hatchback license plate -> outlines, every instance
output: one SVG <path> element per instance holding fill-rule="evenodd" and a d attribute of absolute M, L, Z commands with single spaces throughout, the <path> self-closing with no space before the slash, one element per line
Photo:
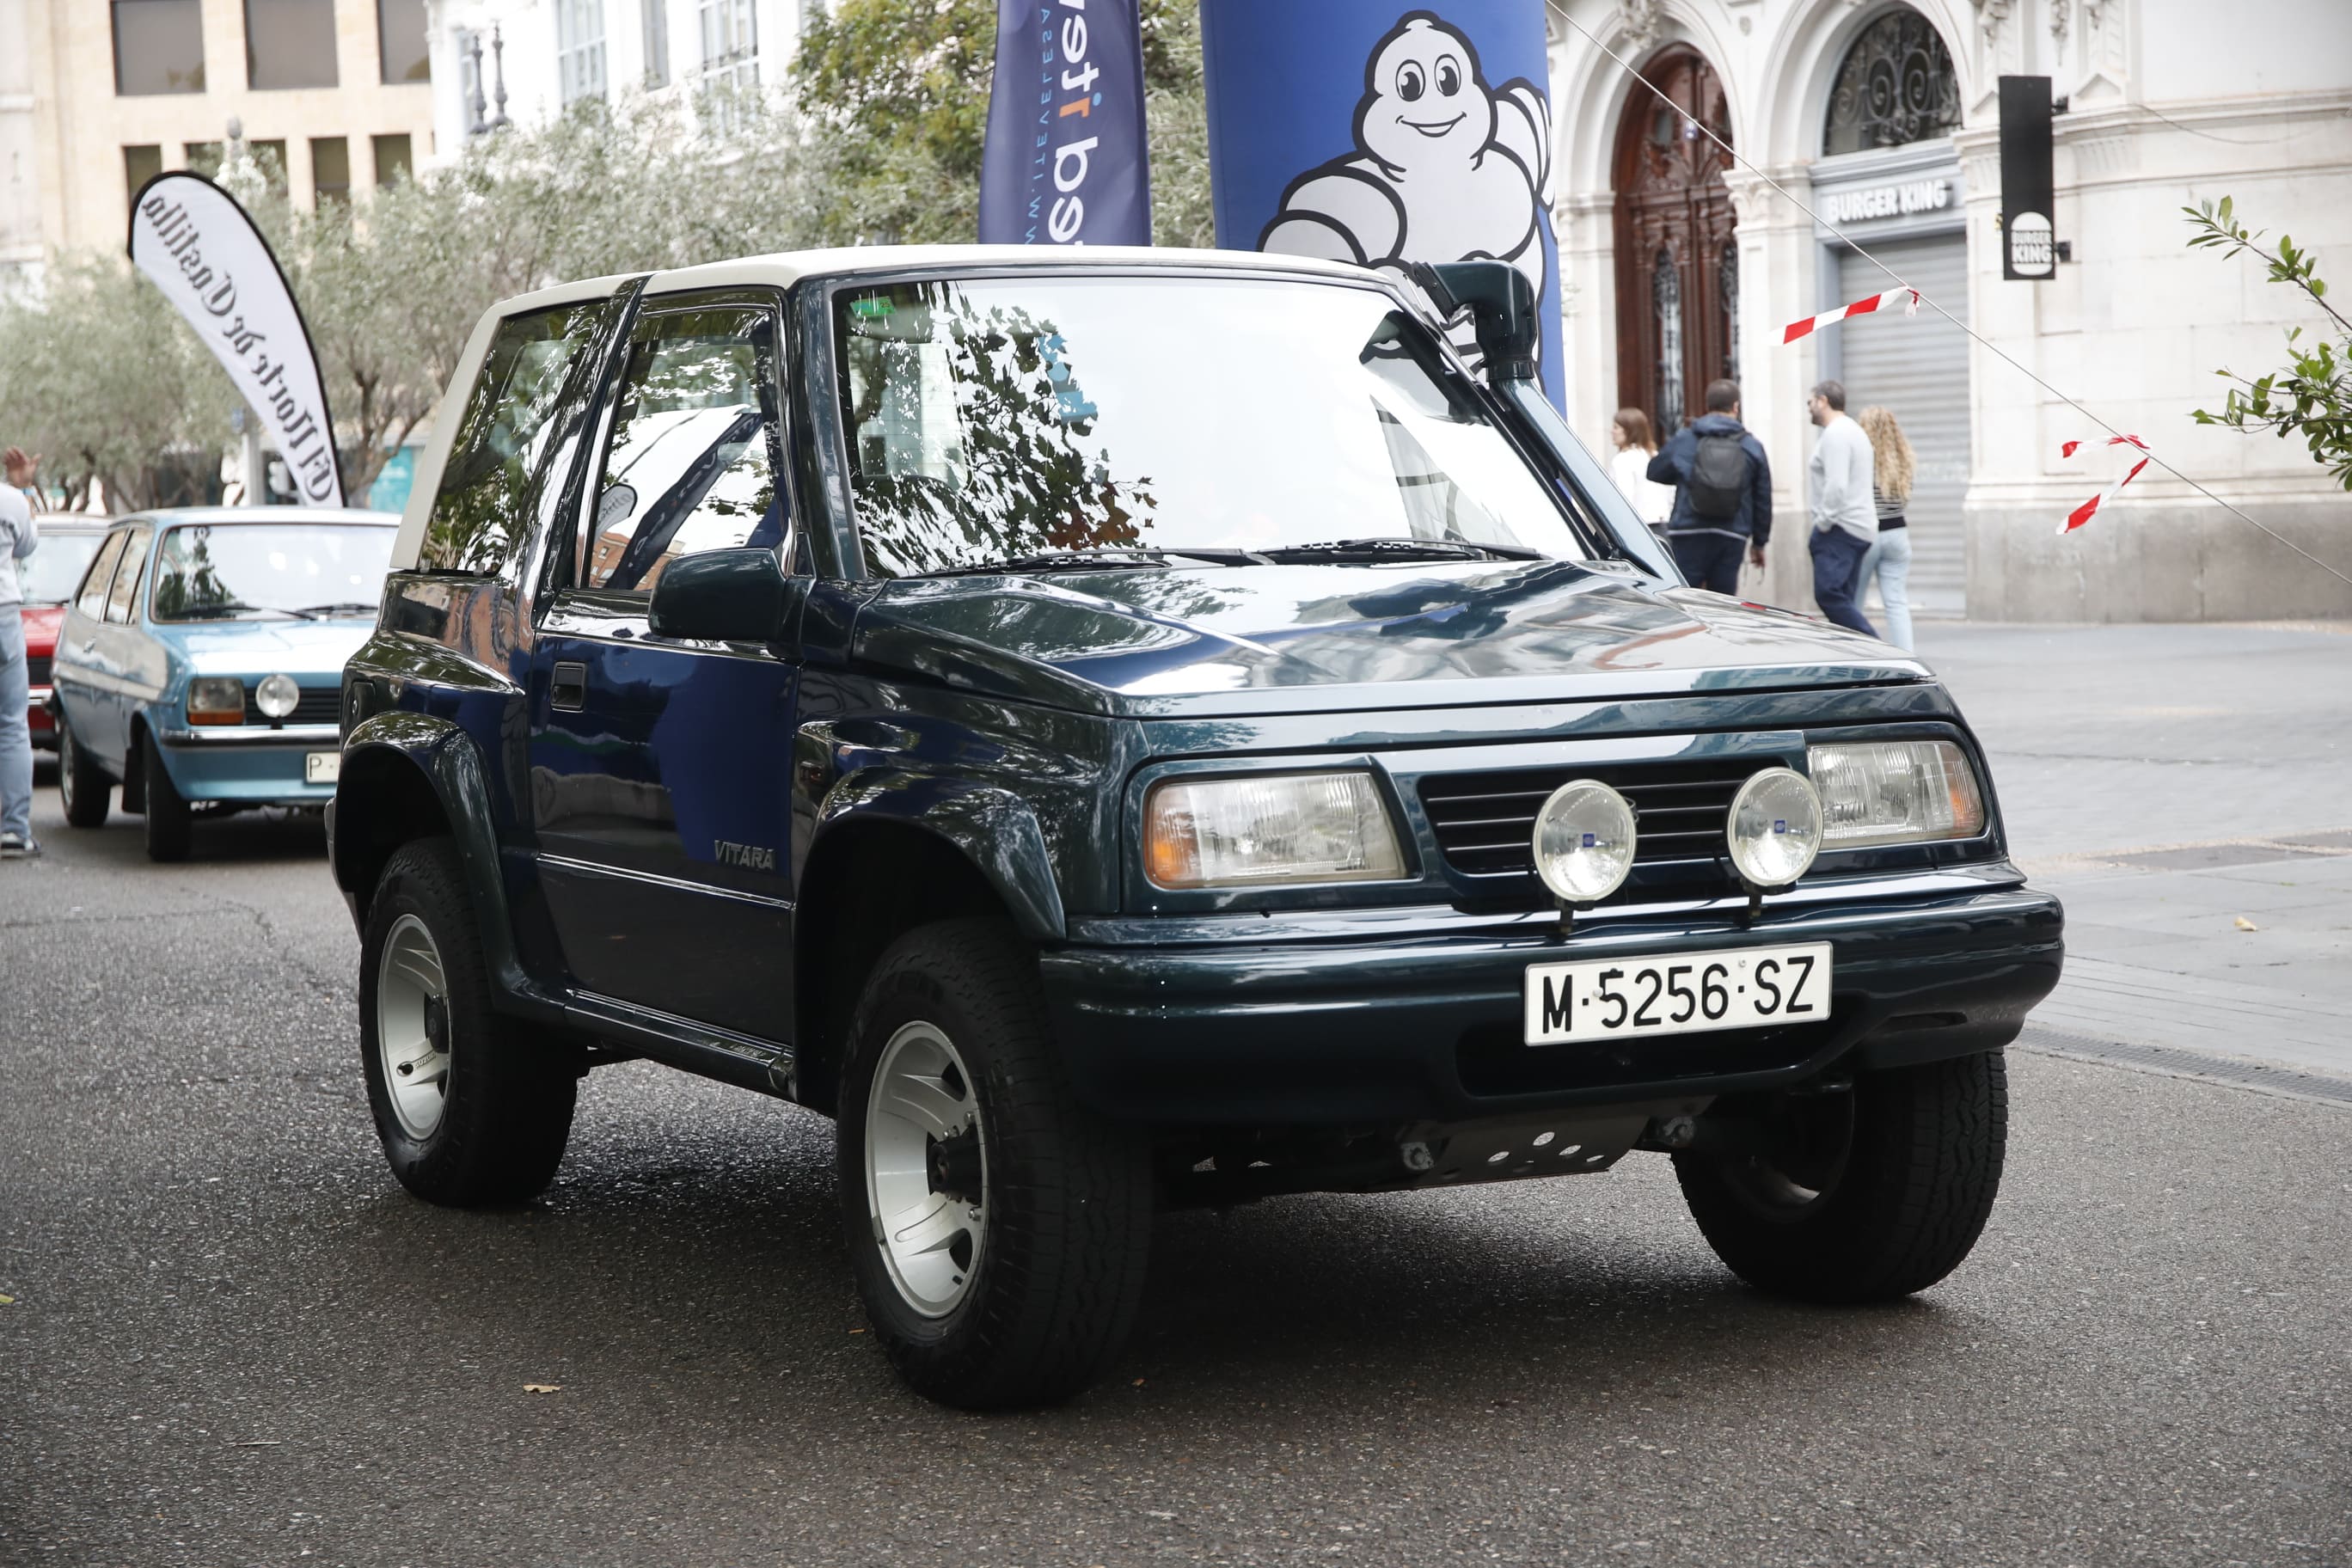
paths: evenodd
<path fill-rule="evenodd" d="M 1759 947 L 1669 956 L 1632 956 L 1529 966 L 1524 978 L 1525 1043 L 1535 1047 L 1626 1037 L 1731 1029 L 1818 1019 L 1829 1016 L 1832 946 L 1817 943 L 1780 947 Z"/>
<path fill-rule="evenodd" d="M 305 754 L 305 784 L 320 784 L 340 782 L 341 752 L 312 752 Z"/>

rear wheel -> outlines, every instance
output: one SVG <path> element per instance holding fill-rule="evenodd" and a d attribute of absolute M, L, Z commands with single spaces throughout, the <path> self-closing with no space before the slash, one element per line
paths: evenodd
<path fill-rule="evenodd" d="M 142 737 L 142 753 L 141 763 L 146 852 L 152 861 L 174 863 L 188 858 L 191 836 L 191 809 L 188 802 L 180 795 L 167 771 L 157 742 L 151 734 Z"/>
<path fill-rule="evenodd" d="M 2005 1148 L 2007 1109 L 2005 1059 L 1997 1052 L 1858 1076 L 1850 1092 L 1785 1098 L 1762 1117 L 1727 1121 L 1741 1135 L 1711 1150 L 1704 1143 L 1674 1155 L 1677 1175 L 1693 1217 L 1721 1259 L 1751 1285 L 1777 1294 L 1831 1304 L 1885 1300 L 1925 1289 L 1948 1275 L 1972 1250 L 1997 1196 Z"/>
<path fill-rule="evenodd" d="M 967 1409 L 1032 1405 L 1063 1400 L 1087 1386 L 1120 1351 L 1141 1297 L 1152 1212 L 1148 1143 L 1135 1132 L 1093 1117 L 1071 1094 L 1047 1032 L 1034 955 L 995 922 L 965 920 L 919 929 L 892 946 L 867 980 L 853 1028 L 837 1113 L 839 1186 L 853 1270 L 879 1342 L 911 1386 L 929 1397 Z"/>
<path fill-rule="evenodd" d="M 403 1186 L 427 1201 L 461 1207 L 510 1205 L 534 1198 L 553 1178 L 568 1139 L 579 1076 L 576 1058 L 495 1011 L 462 864 L 453 841 L 439 837 L 409 842 L 394 854 L 379 879 L 362 942 L 360 989 L 362 1050 L 371 1110 L 389 1163 Z"/>
<path fill-rule="evenodd" d="M 102 826 L 108 817 L 112 781 L 100 771 L 97 763 L 73 736 L 68 721 L 61 710 L 56 722 L 58 749 L 58 787 L 65 817 L 69 826 L 78 828 L 94 828 Z"/>

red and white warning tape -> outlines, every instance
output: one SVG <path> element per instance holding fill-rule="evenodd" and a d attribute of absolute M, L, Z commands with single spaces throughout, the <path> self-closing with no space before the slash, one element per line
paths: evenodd
<path fill-rule="evenodd" d="M 1850 317 L 1874 313 L 1898 299 L 1906 299 L 1906 315 L 1916 315 L 1920 296 L 1916 289 L 1897 288 L 1790 324 L 1784 330 L 1784 343 L 1792 342 L 1821 328 L 1835 324 Z"/>
<path fill-rule="evenodd" d="M 2135 462 L 2116 482 L 2070 512 L 2061 525 L 2059 532 L 2063 535 L 2088 523 L 2105 502 L 2140 473 L 2152 459 L 2144 455 Z M 2128 446 L 2143 452 L 2147 450 L 2146 443 L 2138 437 L 2126 434 L 2108 437 L 2104 446 Z M 2071 458 L 2085 443 L 2080 440 L 2068 440 L 2062 445 L 2062 458 Z"/>

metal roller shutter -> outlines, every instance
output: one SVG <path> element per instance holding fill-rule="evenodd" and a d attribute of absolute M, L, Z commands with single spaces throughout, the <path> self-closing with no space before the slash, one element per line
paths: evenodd
<path fill-rule="evenodd" d="M 1969 342 L 1959 327 L 1923 309 L 1916 318 L 1895 313 L 1857 318 L 1832 330 L 1843 333 L 1841 379 L 1847 389 L 1849 413 L 1875 403 L 1891 409 L 1914 447 L 1916 484 L 1906 512 L 1913 532 L 1913 563 L 1908 582 L 1915 613 L 1957 616 L 1965 612 L 1965 548 L 1960 511 L 1971 468 Z M 1967 247 L 1963 234 L 1876 244 L 1872 251 L 1927 296 L 1963 321 L 1967 320 Z M 1854 300 L 1889 288 L 1885 274 L 1862 257 L 1849 254 L 1840 258 L 1841 300 Z"/>

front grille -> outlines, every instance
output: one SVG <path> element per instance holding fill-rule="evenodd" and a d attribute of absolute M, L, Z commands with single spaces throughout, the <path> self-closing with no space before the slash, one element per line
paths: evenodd
<path fill-rule="evenodd" d="M 1773 759 L 1750 757 L 1704 762 L 1570 766 L 1427 776 L 1420 784 L 1421 799 L 1444 859 L 1457 873 L 1481 877 L 1533 875 L 1532 833 L 1538 809 L 1554 791 L 1572 779 L 1590 778 L 1612 786 L 1625 796 L 1636 814 L 1635 867 L 1714 860 L 1724 854 L 1730 803 L 1744 780 Z"/>
<path fill-rule="evenodd" d="M 304 725 L 339 723 L 341 716 L 341 692 L 339 687 L 307 687 L 301 688 L 295 710 L 283 720 L 272 720 L 259 709 L 254 685 L 247 685 L 244 721 L 251 725 Z"/>
<path fill-rule="evenodd" d="M 29 656 L 27 661 L 28 684 L 35 688 L 51 684 L 52 660 L 51 656 Z"/>

